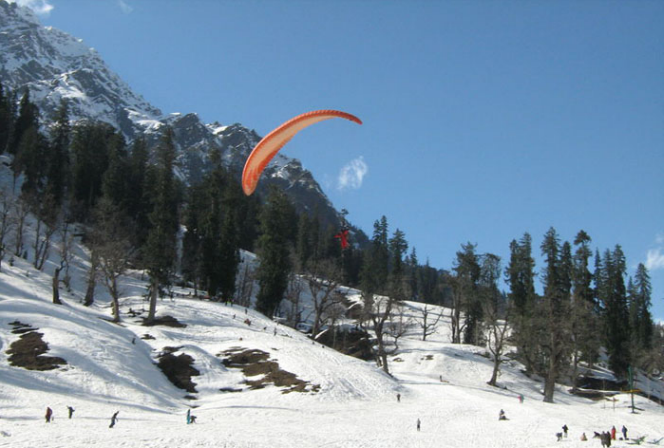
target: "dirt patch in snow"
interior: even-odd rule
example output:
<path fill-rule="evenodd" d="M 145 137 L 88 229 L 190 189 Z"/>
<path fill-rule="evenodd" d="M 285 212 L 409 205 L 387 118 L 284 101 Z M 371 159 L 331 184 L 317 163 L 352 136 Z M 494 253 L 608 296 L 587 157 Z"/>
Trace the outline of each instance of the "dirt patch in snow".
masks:
<path fill-rule="evenodd" d="M 221 361 L 226 367 L 233 368 L 240 368 L 245 376 L 250 377 L 260 377 L 260 378 L 244 381 L 252 389 L 259 389 L 271 384 L 284 388 L 281 393 L 300 392 L 319 392 L 320 386 L 300 379 L 293 373 L 281 369 L 276 361 L 269 359 L 269 353 L 256 349 L 232 348 L 218 355 L 225 358 Z"/>
<path fill-rule="evenodd" d="M 14 327 L 12 333 L 21 335 L 19 339 L 11 344 L 7 352 L 10 365 L 31 370 L 45 371 L 55 369 L 67 364 L 65 360 L 59 357 L 45 356 L 49 349 L 48 344 L 43 341 L 43 333 L 39 333 L 36 328 L 32 328 L 30 325 L 22 323 L 18 321 L 14 321 L 9 324 Z"/>
<path fill-rule="evenodd" d="M 186 324 L 181 323 L 175 318 L 168 315 L 164 315 L 166 316 L 156 317 L 149 323 L 145 317 L 141 323 L 145 326 L 154 326 L 159 325 L 177 328 L 185 328 Z"/>
<path fill-rule="evenodd" d="M 180 349 L 175 347 L 166 347 L 158 358 L 158 366 L 171 382 L 177 387 L 185 390 L 191 393 L 196 393 L 196 384 L 192 380 L 192 376 L 199 376 L 200 372 L 192 366 L 194 359 L 189 355 L 182 353 L 176 356 L 172 353 Z"/>

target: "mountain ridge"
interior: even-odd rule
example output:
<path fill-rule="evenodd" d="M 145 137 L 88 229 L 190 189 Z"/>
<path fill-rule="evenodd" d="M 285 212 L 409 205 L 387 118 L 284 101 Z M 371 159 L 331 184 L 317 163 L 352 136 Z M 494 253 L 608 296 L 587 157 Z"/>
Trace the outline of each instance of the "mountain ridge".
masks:
<path fill-rule="evenodd" d="M 238 123 L 225 126 L 218 123 L 204 124 L 196 113 L 175 113 L 165 114 L 131 89 L 116 73 L 111 70 L 95 50 L 85 45 L 83 41 L 55 28 L 43 26 L 33 12 L 26 7 L 0 0 L 0 79 L 5 86 L 19 93 L 28 87 L 33 102 L 39 107 L 43 117 L 52 117 L 63 99 L 67 100 L 72 123 L 88 120 L 107 122 L 120 131 L 128 141 L 143 136 L 151 147 L 157 144 L 163 126 L 169 126 L 174 130 L 178 169 L 186 184 L 196 184 L 209 169 L 208 159 L 210 151 L 216 149 L 221 151 L 223 161 L 239 180 L 247 156 L 261 138 L 256 132 Z M 283 189 L 300 212 L 318 213 L 322 224 L 339 226 L 340 215 L 313 176 L 298 160 L 278 154 L 265 170 L 257 192 L 261 196 L 272 183 Z"/>

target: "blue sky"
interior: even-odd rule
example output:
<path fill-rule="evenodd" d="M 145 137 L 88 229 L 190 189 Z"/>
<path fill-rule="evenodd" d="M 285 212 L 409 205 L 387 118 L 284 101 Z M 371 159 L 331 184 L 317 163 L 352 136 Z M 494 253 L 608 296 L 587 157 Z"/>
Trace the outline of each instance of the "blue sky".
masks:
<path fill-rule="evenodd" d="M 70 33 L 97 49 L 108 64 L 147 100 L 165 112 L 197 112 L 205 122 L 240 123 L 264 135 L 285 120 L 305 111 L 332 108 L 352 113 L 365 121 L 362 127 L 343 120 L 327 121 L 300 133 L 283 151 L 313 172 L 336 207 L 349 209 L 349 220 L 371 234 L 373 222 L 385 214 L 392 230 L 402 229 L 421 260 L 440 268 L 450 268 L 461 243 L 476 242 L 478 253 L 492 252 L 508 260 L 510 241 L 529 231 L 533 238 L 540 269 L 539 245 L 545 232 L 553 225 L 563 240 L 572 240 L 580 229 L 587 231 L 599 251 L 621 244 L 632 275 L 638 262 L 648 263 L 653 287 L 653 313 L 664 320 L 664 2 L 656 1 L 360 1 L 49 0 L 27 2 L 42 8 L 42 22 Z"/>

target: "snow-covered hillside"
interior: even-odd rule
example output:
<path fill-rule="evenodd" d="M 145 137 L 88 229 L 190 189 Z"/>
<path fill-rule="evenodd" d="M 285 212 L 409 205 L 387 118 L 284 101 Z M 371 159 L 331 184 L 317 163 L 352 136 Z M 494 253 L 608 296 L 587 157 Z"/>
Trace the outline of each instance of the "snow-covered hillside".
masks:
<path fill-rule="evenodd" d="M 56 265 L 48 263 L 43 272 L 36 271 L 28 261 L 17 258 L 11 267 L 5 260 L 0 273 L 0 446 L 23 447 L 198 447 L 211 446 L 242 447 L 535 447 L 558 446 L 555 435 L 565 424 L 571 429 L 562 446 L 599 446 L 592 433 L 627 426 L 630 438 L 644 437 L 651 446 L 664 435 L 664 407 L 636 396 L 637 415 L 630 412 L 628 395 L 618 394 L 613 401 L 592 401 L 570 395 L 564 387 L 557 388 L 555 405 L 542 403 L 541 384 L 524 377 L 517 363 L 506 361 L 497 389 L 486 385 L 493 367 L 481 348 L 449 344 L 448 320 L 441 320 L 437 332 L 422 343 L 416 324 L 401 344 L 401 351 L 390 359 L 391 378 L 372 363 L 345 356 L 312 341 L 299 332 L 269 320 L 250 309 L 195 299 L 188 290 L 178 289 L 174 298 L 159 301 L 158 316 L 171 316 L 186 327 L 143 326 L 145 282 L 136 271 L 123 280 L 122 323 L 111 324 L 109 300 L 100 288 L 94 306 L 87 308 L 81 305 L 86 264 L 85 249 L 78 247 L 71 292 L 62 291 L 63 306 L 51 304 L 51 275 Z M 50 371 L 32 371 L 9 365 L 7 350 L 21 335 L 12 332 L 19 322 L 39 330 L 50 349 L 47 355 L 62 357 L 67 364 Z M 252 390 L 246 380 L 270 379 L 270 375 L 247 376 L 251 373 L 221 362 L 244 350 L 258 350 L 277 364 L 276 371 L 293 373 L 304 385 L 301 392 L 284 393 L 291 388 L 267 383 Z M 160 354 L 190 355 L 200 375 L 192 377 L 196 392 L 176 388 L 155 365 Z M 417 320 L 419 304 L 408 303 L 408 314 Z M 45 424 L 45 407 L 53 408 L 55 420 Z M 198 418 L 195 424 L 186 425 L 187 409 Z M 119 411 L 116 427 L 109 428 L 112 414 Z M 498 421 L 499 409 L 504 409 L 509 420 Z M 76 409 L 71 420 L 67 418 L 67 405 Z M 613 446 L 625 446 L 632 442 L 617 440 Z M 591 439 L 587 443 L 579 440 L 583 432 Z M 419 418 L 422 430 L 415 428 Z"/>

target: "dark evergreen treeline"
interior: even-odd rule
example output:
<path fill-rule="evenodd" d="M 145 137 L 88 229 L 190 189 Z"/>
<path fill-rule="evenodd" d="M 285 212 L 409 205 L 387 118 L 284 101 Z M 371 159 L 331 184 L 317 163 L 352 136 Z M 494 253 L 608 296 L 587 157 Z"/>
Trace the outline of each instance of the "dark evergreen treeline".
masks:
<path fill-rule="evenodd" d="M 572 243 L 562 241 L 553 227 L 545 235 L 539 249 L 545 264 L 537 270 L 530 234 L 510 243 L 510 257 L 504 269 L 498 255 L 478 253 L 476 244 L 462 244 L 450 272 L 421 263 L 400 229 L 390 233 L 386 216 L 375 222 L 371 240 L 364 248 L 354 244 L 341 251 L 336 227 L 323 225 L 315 212 L 298 214 L 283 192 L 272 188 L 266 198 L 245 197 L 235 174 L 226 170 L 216 149 L 210 152 L 209 169 L 199 184 L 185 186 L 177 176 L 176 150 L 172 128 L 164 127 L 159 144 L 150 148 L 140 137 L 128 145 L 121 133 L 104 123 L 84 122 L 71 126 L 65 101 L 45 125 L 27 90 L 20 98 L 0 85 L 0 153 L 10 154 L 15 190 L 20 183 L 20 201 L 10 204 L 5 193 L 0 208 L 0 264 L 6 255 L 29 257 L 40 270 L 47 256 L 53 234 L 60 231 L 62 261 L 54 276 L 64 273 L 63 282 L 68 282 L 70 223 L 79 223 L 92 256 L 85 304 L 94 303 L 94 286 L 102 281 L 113 299 L 115 320 L 120 320 L 118 279 L 130 266 L 146 270 L 150 278 L 148 324 L 155 319 L 157 300 L 176 279 L 191 285 L 209 298 L 246 304 L 255 295 L 257 309 L 267 315 L 290 315 L 294 325 L 300 319 L 299 294 L 290 279 L 295 272 L 305 278 L 314 300 L 315 329 L 338 319 L 341 298 L 331 293 L 338 284 L 356 287 L 362 290 L 363 310 L 354 314 L 360 327 L 375 334 L 377 360 L 387 372 L 388 355 L 398 348 L 398 341 L 407 327 L 403 305 L 405 299 L 448 308 L 453 342 L 489 346 L 498 364 L 504 340 L 509 337 L 527 371 L 545 379 L 545 400 L 552 401 L 555 381 L 577 377 L 580 363 L 594 365 L 605 350 L 611 369 L 624 378 L 630 365 L 650 371 L 663 368 L 662 330 L 652 322 L 650 280 L 646 268 L 640 264 L 633 278 L 627 278 L 625 258 L 620 246 L 601 252 L 591 250 L 591 237 L 581 230 Z M 261 262 L 256 272 L 240 269 L 240 248 L 257 253 Z M 25 219 L 29 211 L 37 218 L 33 247 L 25 247 Z M 431 333 L 431 322 L 441 318 L 422 308 L 422 338 Z M 508 291 L 500 291 L 501 278 L 506 280 Z M 500 324 L 508 322 L 511 333 Z"/>

